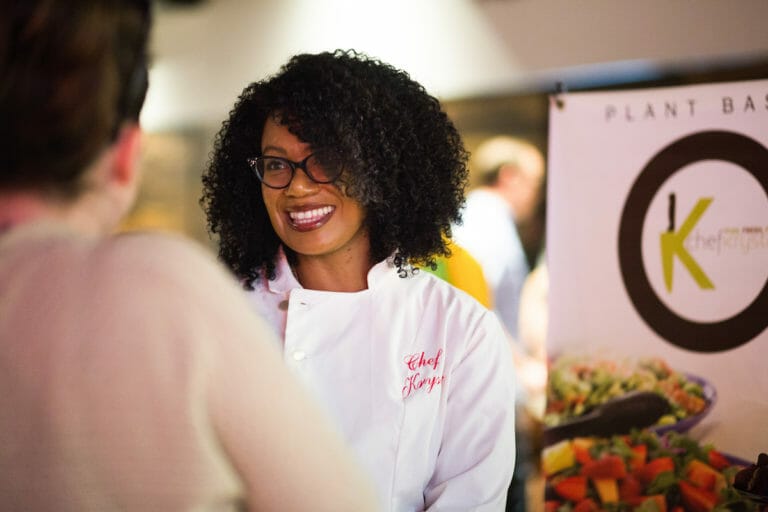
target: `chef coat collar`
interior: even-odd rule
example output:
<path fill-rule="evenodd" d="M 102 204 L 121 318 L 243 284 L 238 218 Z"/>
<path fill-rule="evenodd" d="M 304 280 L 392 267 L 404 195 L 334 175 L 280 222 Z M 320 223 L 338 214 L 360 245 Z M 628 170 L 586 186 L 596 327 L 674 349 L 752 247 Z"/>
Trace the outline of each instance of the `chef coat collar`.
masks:
<path fill-rule="evenodd" d="M 286 293 L 297 288 L 303 288 L 293 273 L 282 246 L 280 246 L 276 257 L 275 280 L 269 280 L 263 277 L 266 282 L 266 288 L 273 293 Z M 385 279 L 394 277 L 399 279 L 396 272 L 391 258 L 388 258 L 374 265 L 369 271 L 367 276 L 368 286 L 369 289 L 375 288 Z"/>

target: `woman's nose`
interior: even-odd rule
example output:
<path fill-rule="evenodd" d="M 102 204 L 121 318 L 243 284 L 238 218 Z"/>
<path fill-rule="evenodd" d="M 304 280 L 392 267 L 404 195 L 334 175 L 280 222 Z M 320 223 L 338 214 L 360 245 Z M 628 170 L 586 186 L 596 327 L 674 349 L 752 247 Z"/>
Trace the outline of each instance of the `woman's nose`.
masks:
<path fill-rule="evenodd" d="M 318 188 L 318 184 L 309 177 L 304 169 L 297 167 L 294 172 L 291 181 L 285 190 L 286 194 L 294 196 L 302 196 L 316 192 Z"/>

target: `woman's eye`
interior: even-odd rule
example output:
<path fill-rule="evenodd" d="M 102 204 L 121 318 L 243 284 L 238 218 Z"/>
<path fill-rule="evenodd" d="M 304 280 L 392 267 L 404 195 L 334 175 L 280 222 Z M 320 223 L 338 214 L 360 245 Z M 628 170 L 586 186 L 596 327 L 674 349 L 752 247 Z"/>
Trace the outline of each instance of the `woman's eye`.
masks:
<path fill-rule="evenodd" d="M 271 171 L 279 171 L 287 169 L 288 165 L 284 162 L 279 160 L 267 160 L 265 163 L 266 170 Z"/>

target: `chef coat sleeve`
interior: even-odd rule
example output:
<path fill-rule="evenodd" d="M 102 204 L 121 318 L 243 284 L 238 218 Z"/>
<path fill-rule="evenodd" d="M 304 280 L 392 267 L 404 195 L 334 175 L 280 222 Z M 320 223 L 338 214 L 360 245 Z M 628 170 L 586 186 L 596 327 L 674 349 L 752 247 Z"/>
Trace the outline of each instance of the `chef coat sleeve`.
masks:
<path fill-rule="evenodd" d="M 203 338 L 198 340 L 207 352 L 206 390 L 208 411 L 218 443 L 228 456 L 246 491 L 249 508 L 257 510 L 351 512 L 377 510 L 373 486 L 325 415 L 286 368 L 277 349 L 279 344 L 267 323 L 251 311 L 240 289 L 210 276 L 205 291 L 215 300 L 208 300 L 205 312 L 205 322 L 198 325 L 197 334 Z"/>
<path fill-rule="evenodd" d="M 514 371 L 511 352 L 503 329 L 494 313 L 485 312 L 476 328 L 469 334 L 463 357 L 459 357 L 450 374 L 445 423 L 441 446 L 433 475 L 424 493 L 426 511 L 504 511 L 506 504 L 506 497 L 515 463 L 514 398 Z"/>

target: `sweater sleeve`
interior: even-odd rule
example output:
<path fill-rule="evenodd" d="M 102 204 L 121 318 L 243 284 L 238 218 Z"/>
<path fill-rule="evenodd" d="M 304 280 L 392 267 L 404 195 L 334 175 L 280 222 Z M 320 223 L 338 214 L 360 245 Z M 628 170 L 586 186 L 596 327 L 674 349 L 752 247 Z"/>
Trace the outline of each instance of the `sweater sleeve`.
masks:
<path fill-rule="evenodd" d="M 224 453 L 224 457 L 242 482 L 249 508 L 259 510 L 304 511 L 375 511 L 373 490 L 328 420 L 289 373 L 278 353 L 278 343 L 268 325 L 249 308 L 243 292 L 232 277 L 205 253 L 183 243 L 168 243 L 160 252 L 164 260 L 173 260 L 173 269 L 165 269 L 164 282 L 174 290 L 168 303 L 178 303 L 174 309 L 179 312 L 174 318 L 181 342 L 190 345 L 183 353 L 197 384 L 192 387 L 202 389 L 204 422 L 202 428 L 211 432 L 214 442 Z M 157 262 L 157 250 L 151 258 Z"/>

